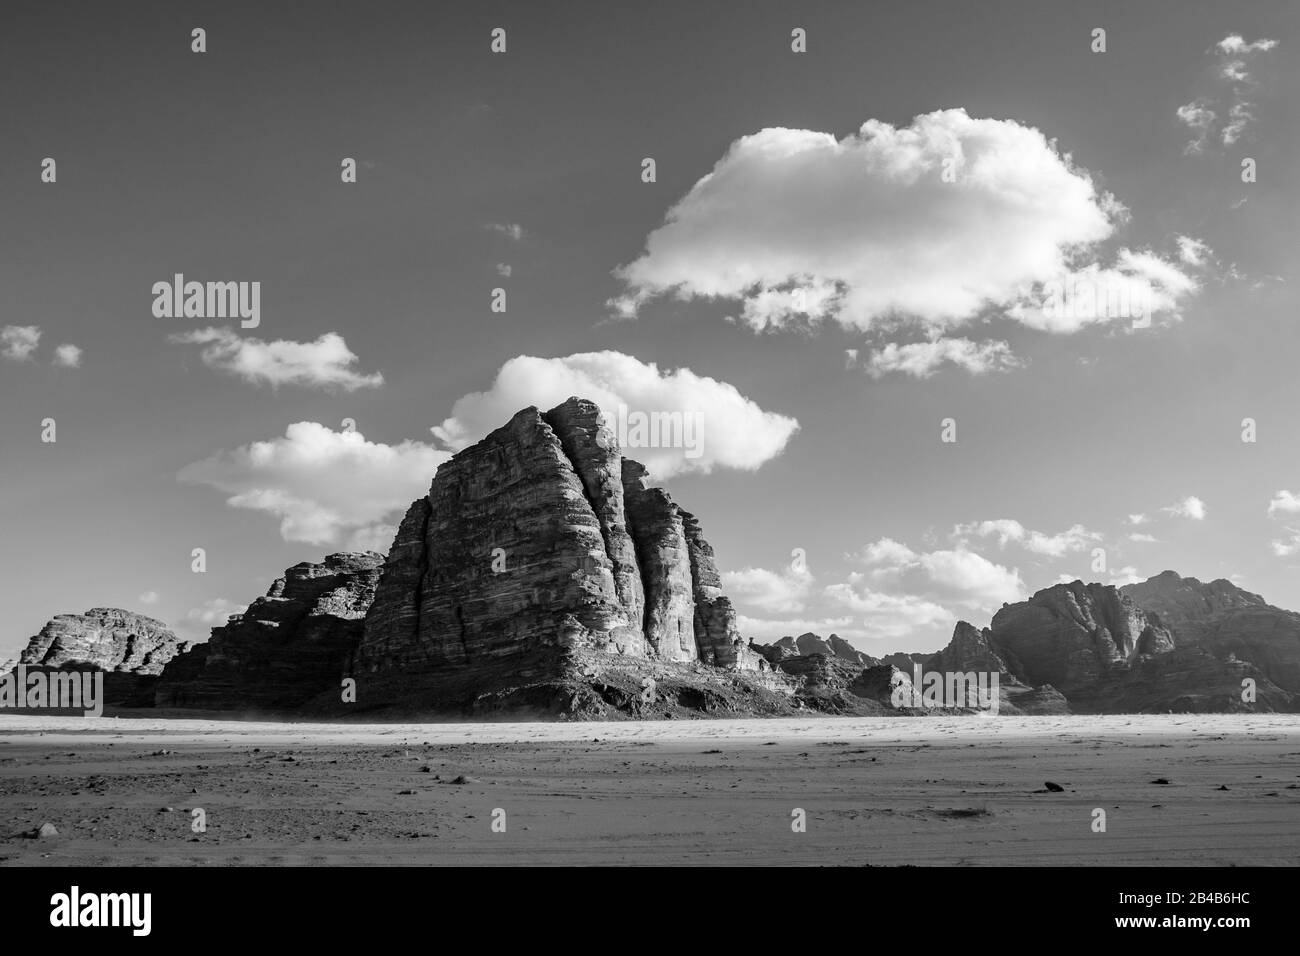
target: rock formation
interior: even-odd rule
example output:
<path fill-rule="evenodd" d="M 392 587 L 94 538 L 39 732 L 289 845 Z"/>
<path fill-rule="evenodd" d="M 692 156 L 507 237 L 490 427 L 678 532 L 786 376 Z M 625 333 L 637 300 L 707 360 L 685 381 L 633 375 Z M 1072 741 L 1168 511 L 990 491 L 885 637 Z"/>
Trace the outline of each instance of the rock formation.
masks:
<path fill-rule="evenodd" d="M 594 402 L 573 398 L 545 413 L 530 407 L 438 468 L 427 496 L 414 502 L 400 525 L 354 656 L 352 670 L 359 683 L 360 702 L 470 710 L 496 705 L 524 685 L 566 680 L 579 652 L 683 664 L 699 662 L 733 671 L 759 672 L 767 664 L 744 643 L 697 519 L 677 506 L 665 490 L 651 485 L 644 466 L 623 456 Z"/>
<path fill-rule="evenodd" d="M 1050 683 L 1069 697 L 1070 688 L 1100 678 L 1111 663 L 1134 660 L 1139 654 L 1159 653 L 1172 648 L 1173 638 L 1157 617 L 1149 616 L 1113 586 L 1076 582 L 1061 584 L 1036 592 L 1028 601 L 1005 606 L 994 615 L 991 626 L 993 646 L 1027 683 L 1034 685 Z"/>
<path fill-rule="evenodd" d="M 1226 659 L 1231 656 L 1251 663 L 1278 686 L 1292 693 L 1300 693 L 1300 614 L 1272 606 L 1261 596 L 1244 590 L 1224 579 L 1203 583 L 1194 578 L 1185 578 L 1172 571 L 1166 571 L 1144 582 L 1124 586 L 1121 590 L 1143 609 L 1154 612 L 1173 633 L 1179 647 L 1199 646 L 1218 658 Z"/>
<path fill-rule="evenodd" d="M 836 658 L 861 667 L 874 666 L 878 661 L 854 647 L 835 633 L 824 639 L 810 631 L 795 637 L 786 636 L 770 645 L 753 645 L 753 649 L 774 665 L 787 658 L 819 654 L 827 657 Z"/>
<path fill-rule="evenodd" d="M 321 696 L 339 700 L 345 667 L 361 636 L 365 613 L 371 607 L 384 556 L 370 552 L 331 554 L 319 563 L 304 562 L 292 567 L 240 615 L 233 615 L 227 624 L 214 628 L 210 640 L 187 651 L 168 664 L 155 691 L 156 706 L 166 708 L 241 710 L 249 712 L 294 710 Z"/>
<path fill-rule="evenodd" d="M 191 644 L 180 639 L 159 620 L 117 608 L 93 608 L 81 614 L 62 614 L 53 618 L 33 637 L 17 659 L 0 669 L 3 673 L 21 664 L 31 670 L 88 670 L 104 672 L 104 701 L 111 708 L 149 706 L 152 700 L 153 688 L 165 666 Z"/>
<path fill-rule="evenodd" d="M 924 669 L 943 672 L 998 671 L 1008 712 L 1057 712 L 1063 699 L 1075 713 L 1290 711 L 1298 706 L 1293 694 L 1253 661 L 1235 655 L 1249 648 L 1284 674 L 1287 649 L 1295 638 L 1291 613 L 1267 606 L 1262 599 L 1220 581 L 1208 586 L 1168 573 L 1148 582 L 1123 589 L 1077 581 L 1040 590 L 1027 601 L 1006 605 L 995 614 L 990 628 L 979 631 L 964 621 L 958 624 L 950 644 L 927 661 Z M 1256 700 L 1243 700 L 1243 680 L 1254 680 Z"/>
<path fill-rule="evenodd" d="M 49 621 L 36 636 L 32 637 L 16 663 L 51 668 L 72 667 L 142 675 L 159 675 L 166 663 L 189 646 L 158 620 L 128 611 L 114 608 L 93 608 L 81 614 L 61 614 Z"/>

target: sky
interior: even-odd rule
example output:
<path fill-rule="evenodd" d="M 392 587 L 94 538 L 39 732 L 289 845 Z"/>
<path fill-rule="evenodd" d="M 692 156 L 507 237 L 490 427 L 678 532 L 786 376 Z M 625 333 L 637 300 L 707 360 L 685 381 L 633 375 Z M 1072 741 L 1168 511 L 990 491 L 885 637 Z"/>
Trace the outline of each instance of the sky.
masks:
<path fill-rule="evenodd" d="M 700 445 L 630 449 L 703 525 L 749 637 L 834 631 L 869 653 L 940 648 L 959 619 L 984 627 L 998 607 L 1065 579 L 1121 584 L 1171 569 L 1206 580 L 1226 577 L 1284 607 L 1300 608 L 1300 448 L 1297 309 L 1298 7 L 1284 2 L 709 3 L 7 4 L 0 56 L 0 571 L 5 603 L 0 659 L 16 654 L 52 615 L 112 605 L 155 616 L 194 640 L 257 597 L 290 565 L 351 547 L 387 550 L 396 521 L 446 458 L 523 408 L 583 394 L 606 409 L 698 415 Z M 194 282 L 259 282 L 258 319 L 157 314 L 154 287 L 179 273 Z"/>

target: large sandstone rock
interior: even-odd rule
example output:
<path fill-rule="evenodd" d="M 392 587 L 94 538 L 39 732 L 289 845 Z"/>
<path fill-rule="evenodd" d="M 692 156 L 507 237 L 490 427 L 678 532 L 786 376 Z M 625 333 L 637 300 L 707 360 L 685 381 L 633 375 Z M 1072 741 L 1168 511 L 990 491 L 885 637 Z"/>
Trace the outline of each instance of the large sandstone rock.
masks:
<path fill-rule="evenodd" d="M 993 617 L 991 646 L 1030 685 L 1050 683 L 1069 697 L 1071 688 L 1097 680 L 1116 662 L 1133 660 L 1140 654 L 1160 653 L 1173 647 L 1173 637 L 1156 616 L 1149 616 L 1114 586 L 1074 582 L 1041 590 L 1025 602 L 1003 606 Z"/>
<path fill-rule="evenodd" d="M 998 671 L 1005 713 L 1059 713 L 1064 706 L 1075 713 L 1293 711 L 1300 702 L 1252 662 L 1237 659 L 1232 651 L 1214 653 L 1218 623 L 1247 620 L 1267 607 L 1247 593 L 1225 594 L 1221 585 L 1210 589 L 1224 598 L 1215 602 L 1175 575 L 1151 589 L 1121 592 L 1112 586 L 1074 582 L 1042 590 L 1026 601 L 1004 606 L 994 617 L 990 628 L 980 631 L 965 622 L 959 623 L 948 646 L 927 660 L 925 669 L 942 672 Z M 1182 647 L 1184 630 L 1174 631 L 1152 606 L 1168 608 L 1171 618 L 1180 622 L 1191 639 Z M 1255 701 L 1242 700 L 1243 680 L 1255 681 Z M 1286 612 L 1269 609 L 1269 620 L 1285 621 Z M 1161 605 L 1152 591 L 1165 591 L 1165 603 Z M 1149 603 L 1144 608 L 1134 601 L 1139 594 Z"/>
<path fill-rule="evenodd" d="M 1300 614 L 1269 605 L 1260 595 L 1243 590 L 1223 578 L 1205 584 L 1194 578 L 1185 578 L 1172 571 L 1166 571 L 1146 581 L 1126 586 L 1120 589 L 1143 609 L 1158 614 L 1162 622 L 1171 629 L 1179 646 L 1200 646 L 1222 660 L 1231 656 L 1254 665 L 1275 684 L 1292 693 L 1300 693 Z"/>
<path fill-rule="evenodd" d="M 214 628 L 210 639 L 174 659 L 164 670 L 153 696 L 157 707 L 259 711 L 294 710 L 323 695 L 338 700 L 347 665 L 359 641 L 366 613 L 371 606 L 384 558 L 377 552 L 329 554 L 321 563 L 304 562 L 288 569 L 270 588 L 266 596 L 256 599 L 243 614 L 232 616 L 226 625 Z"/>
<path fill-rule="evenodd" d="M 690 555 L 681 512 L 663 489 L 649 485 L 646 469 L 637 462 L 624 459 L 622 469 L 623 481 L 629 522 L 636 545 L 637 559 L 642 571 L 646 594 L 645 639 L 658 656 L 669 660 L 690 661 L 699 656 L 694 636 L 694 592 Z"/>
<path fill-rule="evenodd" d="M 532 704 L 550 682 L 556 687 L 572 679 L 575 655 L 594 653 L 688 665 L 698 662 L 735 671 L 766 671 L 766 662 L 746 645 L 738 631 L 734 608 L 723 593 L 713 554 L 695 518 L 678 507 L 664 489 L 652 486 L 644 466 L 624 458 L 594 402 L 573 398 L 545 413 L 532 407 L 439 467 L 426 497 L 414 503 L 399 527 L 352 663 L 361 703 L 475 712 L 475 708 L 507 706 L 511 687 L 528 687 Z"/>
<path fill-rule="evenodd" d="M 689 552 L 695 612 L 694 627 L 699 658 L 706 663 L 741 670 L 763 670 L 762 657 L 747 645 L 739 631 L 735 610 L 730 600 L 723 594 L 721 577 L 716 568 L 713 548 L 704 537 L 698 519 L 683 510 L 681 514 Z"/>
<path fill-rule="evenodd" d="M 111 708 L 150 706 L 158 676 L 171 661 L 192 646 L 190 642 L 180 639 L 160 621 L 137 613 L 115 608 L 93 608 L 81 614 L 65 614 L 54 617 L 32 638 L 17 660 L 0 669 L 1 674 L 22 663 L 30 670 L 40 669 L 48 671 L 85 670 L 104 672 L 104 701 Z"/>
<path fill-rule="evenodd" d="M 61 614 L 49 621 L 36 636 L 32 637 L 17 663 L 48 668 L 72 667 L 144 675 L 158 675 L 172 658 L 189 647 L 189 643 L 181 640 L 160 621 L 125 610 L 113 608 L 93 608 L 81 614 Z"/>
<path fill-rule="evenodd" d="M 988 628 L 981 631 L 961 620 L 955 627 L 953 637 L 948 645 L 924 662 L 924 670 L 943 672 L 975 672 L 998 673 L 1000 681 L 1004 679 L 1002 675 L 1011 675 L 1011 669 L 1006 660 L 991 647 L 991 633 Z"/>

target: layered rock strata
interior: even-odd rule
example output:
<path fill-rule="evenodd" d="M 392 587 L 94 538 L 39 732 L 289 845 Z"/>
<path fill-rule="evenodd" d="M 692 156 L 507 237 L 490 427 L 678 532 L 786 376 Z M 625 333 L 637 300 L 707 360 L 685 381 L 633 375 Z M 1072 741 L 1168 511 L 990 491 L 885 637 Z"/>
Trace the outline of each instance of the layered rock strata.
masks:
<path fill-rule="evenodd" d="M 155 706 L 167 708 L 241 710 L 250 712 L 295 710 L 322 696 L 341 701 L 341 682 L 361 634 L 366 612 L 370 608 L 383 564 L 383 556 L 373 552 L 348 552 L 329 555 L 320 563 L 304 562 L 292 567 L 241 614 L 232 616 L 225 625 L 213 628 L 211 638 L 174 659 L 164 670 L 154 694 Z"/>
<path fill-rule="evenodd" d="M 574 397 L 546 413 L 530 407 L 438 468 L 427 496 L 414 502 L 399 527 L 352 663 L 364 700 L 473 709 L 476 696 L 501 693 L 502 685 L 562 676 L 576 651 L 616 654 L 623 657 L 755 671 L 767 666 L 740 638 L 733 605 L 723 594 L 712 551 L 695 518 L 678 507 L 667 492 L 651 484 L 644 466 L 623 456 L 595 403 Z"/>

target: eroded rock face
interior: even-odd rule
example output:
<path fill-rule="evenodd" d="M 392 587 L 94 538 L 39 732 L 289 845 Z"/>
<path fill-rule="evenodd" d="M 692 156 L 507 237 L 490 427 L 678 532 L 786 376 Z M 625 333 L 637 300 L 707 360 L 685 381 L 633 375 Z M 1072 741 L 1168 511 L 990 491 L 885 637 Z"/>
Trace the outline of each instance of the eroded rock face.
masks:
<path fill-rule="evenodd" d="M 545 414 L 544 418 L 555 432 L 565 453 L 578 475 L 587 499 L 599 523 L 606 554 L 611 562 L 616 594 L 631 627 L 625 636 L 624 653 L 641 654 L 644 650 L 643 635 L 639 634 L 645 614 L 645 595 L 634 542 L 630 533 L 624 499 L 623 467 L 621 454 L 614 435 L 606 426 L 599 409 L 593 402 L 574 398 Z"/>
<path fill-rule="evenodd" d="M 948 646 L 925 661 L 924 670 L 930 671 L 967 673 L 971 671 L 988 673 L 1009 674 L 1011 670 L 1006 660 L 993 649 L 990 642 L 992 636 L 989 629 L 979 630 L 967 622 L 961 621 L 955 627 L 953 636 Z"/>
<path fill-rule="evenodd" d="M 857 649 L 834 633 L 824 639 L 813 632 L 807 632 L 796 637 L 786 636 L 769 645 L 754 645 L 754 650 L 775 666 L 787 658 L 799 656 L 820 655 L 837 659 L 863 667 L 871 667 L 879 663 L 876 659 Z"/>
<path fill-rule="evenodd" d="M 1179 646 L 1200 646 L 1220 658 L 1235 657 L 1252 663 L 1274 683 L 1292 693 L 1300 693 L 1300 614 L 1270 605 L 1259 595 L 1241 589 L 1223 578 L 1205 584 L 1194 578 L 1184 578 L 1171 570 L 1144 581 L 1120 589 L 1143 609 L 1155 612 L 1172 631 Z"/>
<path fill-rule="evenodd" d="M 321 563 L 303 562 L 291 568 L 241 615 L 232 616 L 226 625 L 213 628 L 210 640 L 175 658 L 164 670 L 153 696 L 157 707 L 262 711 L 293 710 L 322 695 L 341 696 L 341 682 L 364 627 L 364 618 L 372 603 L 384 558 L 375 552 L 329 554 Z"/>
<path fill-rule="evenodd" d="M 158 675 L 171 659 L 189 647 L 189 642 L 182 641 L 160 621 L 125 610 L 113 608 L 93 608 L 81 614 L 62 614 L 52 619 L 29 642 L 16 663 L 51 668 L 73 667 L 142 675 Z"/>
<path fill-rule="evenodd" d="M 998 671 L 1007 713 L 1088 713 L 1293 711 L 1300 701 L 1253 662 L 1237 658 L 1232 651 L 1215 649 L 1218 624 L 1246 620 L 1268 607 L 1256 595 L 1227 593 L 1220 582 L 1211 587 L 1168 573 L 1122 593 L 1112 586 L 1074 582 L 1039 591 L 1028 601 L 1005 606 L 994 617 L 991 628 L 980 631 L 965 622 L 959 622 L 949 645 L 926 662 L 926 670 L 945 672 Z M 1170 617 L 1183 622 L 1184 630 L 1173 630 L 1152 606 L 1168 610 Z M 1243 680 L 1254 681 L 1255 701 L 1242 700 Z M 1271 621 L 1285 620 L 1289 612 L 1269 608 Z M 1140 595 L 1149 606 L 1139 607 L 1134 598 Z"/>
<path fill-rule="evenodd" d="M 694 637 L 695 615 L 691 562 L 681 512 L 664 489 L 649 486 L 646 469 L 637 462 L 625 459 L 621 466 L 628 517 L 645 588 L 646 609 L 644 627 L 645 639 L 657 656 L 670 660 L 689 661 L 699 657 Z"/>
<path fill-rule="evenodd" d="M 644 466 L 624 458 L 594 402 L 573 398 L 546 413 L 532 407 L 439 467 L 427 496 L 413 504 L 398 530 L 353 660 L 361 700 L 466 709 L 478 698 L 500 698 L 511 682 L 545 681 L 565 671 L 572 654 L 593 652 L 687 664 L 697 661 L 734 670 L 765 670 L 767 664 L 745 644 L 737 629 L 735 611 L 722 591 L 712 551 L 693 516 L 681 510 L 663 489 L 651 486 Z"/>
<path fill-rule="evenodd" d="M 1051 683 L 1069 697 L 1070 688 L 1098 680 L 1114 662 L 1133 660 L 1139 653 L 1152 654 L 1173 649 L 1173 637 L 1156 616 L 1147 614 L 1113 586 L 1073 582 L 1038 591 L 1026 602 L 1003 606 L 993 617 L 991 646 L 1004 658 L 1010 656 L 1024 680 L 1033 685 Z"/>

